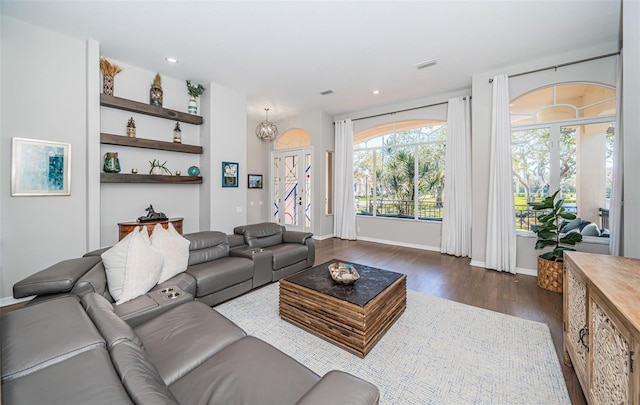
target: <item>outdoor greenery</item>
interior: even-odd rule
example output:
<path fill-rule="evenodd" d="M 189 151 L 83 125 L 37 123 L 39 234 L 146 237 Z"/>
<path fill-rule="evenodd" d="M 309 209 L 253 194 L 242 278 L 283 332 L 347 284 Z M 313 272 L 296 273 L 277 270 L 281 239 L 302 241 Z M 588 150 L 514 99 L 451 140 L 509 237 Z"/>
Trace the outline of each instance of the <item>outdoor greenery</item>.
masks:
<path fill-rule="evenodd" d="M 416 218 L 431 217 L 441 218 L 442 197 L 444 185 L 444 163 L 446 128 L 443 124 L 387 134 L 370 141 L 371 146 L 367 145 L 354 152 L 354 184 L 357 203 L 356 210 L 363 214 L 373 214 L 374 206 L 373 202 L 376 201 L 376 215 Z M 417 198 L 419 209 L 417 214 L 415 211 L 415 202 Z"/>

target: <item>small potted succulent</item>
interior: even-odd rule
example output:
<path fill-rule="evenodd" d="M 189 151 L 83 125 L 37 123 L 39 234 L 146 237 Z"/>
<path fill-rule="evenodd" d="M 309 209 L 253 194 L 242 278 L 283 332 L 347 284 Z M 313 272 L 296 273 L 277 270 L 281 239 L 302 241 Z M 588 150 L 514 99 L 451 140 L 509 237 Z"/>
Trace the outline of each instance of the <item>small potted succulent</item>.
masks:
<path fill-rule="evenodd" d="M 576 215 L 565 211 L 564 204 L 564 199 L 555 200 L 560 190 L 558 190 L 552 195 L 547 197 L 541 202 L 528 203 L 534 211 L 545 211 L 536 216 L 541 225 L 532 231 L 537 234 L 536 249 L 541 249 L 551 246 L 553 249 L 538 256 L 538 285 L 550 291 L 561 292 L 563 288 L 562 281 L 563 255 L 565 251 L 574 251 L 573 246 L 582 241 L 582 234 L 578 232 L 571 232 L 564 234 L 561 231 L 568 221 L 576 219 Z"/>
<path fill-rule="evenodd" d="M 165 166 L 167 162 L 166 161 L 160 165 L 160 161 L 156 159 L 152 160 L 154 161 L 149 161 L 151 167 L 150 170 L 149 174 L 160 175 L 164 174 L 165 172 L 169 174 L 170 175 L 172 175 L 172 172 Z"/>

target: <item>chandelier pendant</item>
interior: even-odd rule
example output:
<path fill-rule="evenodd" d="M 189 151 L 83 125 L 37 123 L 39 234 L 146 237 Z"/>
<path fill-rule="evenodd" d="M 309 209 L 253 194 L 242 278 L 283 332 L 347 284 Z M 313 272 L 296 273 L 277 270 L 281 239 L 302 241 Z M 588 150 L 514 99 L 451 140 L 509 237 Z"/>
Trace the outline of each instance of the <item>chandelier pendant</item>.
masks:
<path fill-rule="evenodd" d="M 256 135 L 261 141 L 266 142 L 272 142 L 278 136 L 278 131 L 276 125 L 268 121 L 268 114 L 269 108 L 265 108 L 266 113 L 266 117 L 265 121 L 259 124 L 256 128 Z"/>

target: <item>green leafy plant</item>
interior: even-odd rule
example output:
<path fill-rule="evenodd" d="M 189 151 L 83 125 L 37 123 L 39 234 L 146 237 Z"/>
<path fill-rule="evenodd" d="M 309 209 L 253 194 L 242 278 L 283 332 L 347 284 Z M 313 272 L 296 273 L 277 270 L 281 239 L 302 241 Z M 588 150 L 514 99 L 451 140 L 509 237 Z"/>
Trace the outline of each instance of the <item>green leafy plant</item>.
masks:
<path fill-rule="evenodd" d="M 156 159 L 152 160 L 154 161 L 149 161 L 151 167 L 150 170 L 149 174 L 152 174 L 153 170 L 153 169 L 157 167 L 162 169 L 165 172 L 169 173 L 169 175 L 172 175 L 172 172 L 165 166 L 167 162 L 165 161 L 164 163 L 160 164 L 160 161 Z"/>
<path fill-rule="evenodd" d="M 582 241 L 582 235 L 578 232 L 570 232 L 566 234 L 561 234 L 561 229 L 565 226 L 567 222 L 576 218 L 575 214 L 567 212 L 564 207 L 564 199 L 555 200 L 560 190 L 557 190 L 552 196 L 548 196 L 541 202 L 528 203 L 534 211 L 550 210 L 548 212 L 544 212 L 536 217 L 541 224 L 538 228 L 533 230 L 537 235 L 536 249 L 541 249 L 548 246 L 554 246 L 553 250 L 540 255 L 543 259 L 559 262 L 563 262 L 563 253 L 567 250 L 572 251 L 576 250 L 568 246 L 573 246 Z"/>
<path fill-rule="evenodd" d="M 203 85 L 199 84 L 195 86 L 191 84 L 190 80 L 187 80 L 186 83 L 188 92 L 190 96 L 197 97 L 201 96 L 204 92 L 205 91 L 205 87 Z"/>

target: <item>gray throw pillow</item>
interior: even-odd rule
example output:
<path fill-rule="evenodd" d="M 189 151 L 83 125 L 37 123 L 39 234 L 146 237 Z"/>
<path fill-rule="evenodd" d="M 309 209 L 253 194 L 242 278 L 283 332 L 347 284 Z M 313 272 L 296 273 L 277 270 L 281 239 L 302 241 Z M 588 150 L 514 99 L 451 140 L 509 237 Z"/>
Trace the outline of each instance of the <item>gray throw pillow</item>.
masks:
<path fill-rule="evenodd" d="M 596 224 L 595 223 L 591 223 L 587 225 L 586 225 L 580 233 L 584 236 L 592 236 L 599 237 L 600 235 L 600 231 Z"/>

